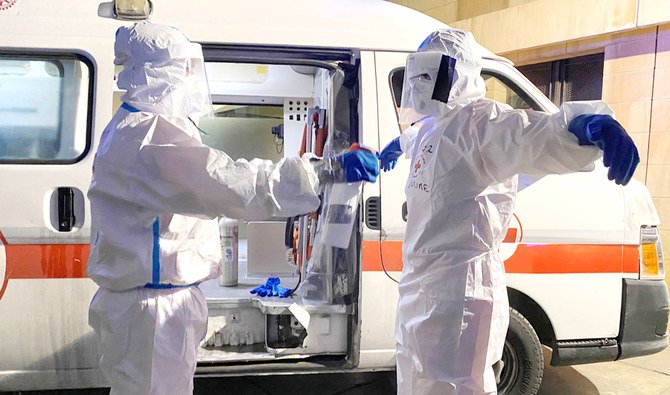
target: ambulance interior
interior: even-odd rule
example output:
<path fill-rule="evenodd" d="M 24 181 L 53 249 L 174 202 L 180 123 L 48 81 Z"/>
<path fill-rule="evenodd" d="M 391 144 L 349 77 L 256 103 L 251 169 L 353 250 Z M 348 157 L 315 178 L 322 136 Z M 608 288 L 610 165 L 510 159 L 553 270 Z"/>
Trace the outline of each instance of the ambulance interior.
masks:
<path fill-rule="evenodd" d="M 213 364 L 304 359 L 317 355 L 347 355 L 349 334 L 355 324 L 355 305 L 358 299 L 358 251 L 359 241 L 356 206 L 353 211 L 353 226 L 346 249 L 323 245 L 315 246 L 317 231 L 324 221 L 321 214 L 293 218 L 271 218 L 261 221 L 237 221 L 237 285 L 223 287 L 222 283 L 234 283 L 228 275 L 201 283 L 200 287 L 207 299 L 209 310 L 208 332 L 199 352 L 199 361 Z M 213 116 L 205 117 L 198 123 L 203 143 L 226 153 L 234 159 L 266 159 L 276 162 L 285 157 L 294 157 L 305 151 L 324 154 L 341 152 L 357 139 L 350 131 L 349 109 L 351 93 L 342 84 L 345 73 L 334 64 L 309 65 L 207 62 L 206 69 L 213 106 Z M 266 282 L 269 277 L 279 277 L 281 286 L 296 291 L 288 298 L 262 297 L 249 291 Z M 230 261 L 231 251 L 221 247 L 224 260 Z M 116 94 L 117 104 L 122 91 Z M 321 211 L 327 202 L 324 198 Z"/>

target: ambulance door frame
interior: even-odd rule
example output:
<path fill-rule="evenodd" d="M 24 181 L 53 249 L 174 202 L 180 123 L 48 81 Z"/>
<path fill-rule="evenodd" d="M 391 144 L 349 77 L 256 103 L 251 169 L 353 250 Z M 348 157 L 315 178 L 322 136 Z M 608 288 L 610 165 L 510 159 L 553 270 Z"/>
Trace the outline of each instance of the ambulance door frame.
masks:
<path fill-rule="evenodd" d="M 241 45 L 206 43 L 201 43 L 205 63 L 212 62 L 283 65 L 312 66 L 334 71 L 339 68 L 337 62 L 354 65 L 361 55 L 358 50 L 326 48 L 283 47 L 264 45 Z M 340 368 L 345 369 L 355 368 L 358 364 L 360 348 L 361 325 L 360 308 L 354 308 L 350 318 L 347 332 L 347 353 Z M 362 278 L 361 251 L 362 227 L 359 226 L 356 241 L 358 252 L 356 266 L 358 270 L 358 287 L 356 305 L 361 304 L 362 292 L 361 286 Z M 363 118 L 360 114 L 361 102 L 361 66 L 358 70 L 359 101 L 356 109 L 349 109 L 359 113 L 358 121 L 359 141 L 362 133 L 361 123 Z M 335 97 L 330 97 L 333 107 L 327 116 L 329 125 L 334 125 L 334 117 Z M 359 205 L 359 218 L 360 220 L 363 206 Z"/>

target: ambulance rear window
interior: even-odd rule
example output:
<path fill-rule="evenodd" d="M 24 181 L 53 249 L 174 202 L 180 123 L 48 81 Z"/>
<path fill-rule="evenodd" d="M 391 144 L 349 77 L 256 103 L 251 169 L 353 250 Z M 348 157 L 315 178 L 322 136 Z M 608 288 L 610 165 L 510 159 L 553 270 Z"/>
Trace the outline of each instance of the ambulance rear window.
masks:
<path fill-rule="evenodd" d="M 74 55 L 33 55 L 0 53 L 0 163 L 72 163 L 84 156 L 89 146 L 90 114 L 92 87 L 91 65 L 84 59 Z"/>

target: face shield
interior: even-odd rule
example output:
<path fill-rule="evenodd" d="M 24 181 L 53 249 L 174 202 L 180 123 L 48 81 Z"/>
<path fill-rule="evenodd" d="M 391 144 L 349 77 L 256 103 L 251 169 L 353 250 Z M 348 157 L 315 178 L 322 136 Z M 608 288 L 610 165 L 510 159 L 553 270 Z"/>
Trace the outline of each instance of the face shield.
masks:
<path fill-rule="evenodd" d="M 117 32 L 115 47 L 115 64 L 122 65 L 123 69 L 118 76 L 117 86 L 126 91 L 121 100 L 143 111 L 190 118 L 196 123 L 203 117 L 213 114 L 210 94 L 201 45 L 191 42 L 177 30 L 171 27 L 142 22 L 130 28 L 120 28 Z"/>
<path fill-rule="evenodd" d="M 213 117 L 213 110 L 211 97 L 201 45 L 196 43 L 189 43 L 177 48 L 171 48 L 171 57 L 174 50 L 174 59 L 183 59 L 183 65 L 185 72 L 185 77 L 184 81 L 188 95 L 188 100 L 184 101 L 185 108 L 183 114 L 186 114 L 197 126 L 202 118 Z"/>
<path fill-rule="evenodd" d="M 411 54 L 407 57 L 399 115 L 400 124 L 410 125 L 428 116 L 438 116 L 446 111 L 446 104 L 449 99 L 455 74 L 456 60 L 439 52 L 431 51 Z"/>

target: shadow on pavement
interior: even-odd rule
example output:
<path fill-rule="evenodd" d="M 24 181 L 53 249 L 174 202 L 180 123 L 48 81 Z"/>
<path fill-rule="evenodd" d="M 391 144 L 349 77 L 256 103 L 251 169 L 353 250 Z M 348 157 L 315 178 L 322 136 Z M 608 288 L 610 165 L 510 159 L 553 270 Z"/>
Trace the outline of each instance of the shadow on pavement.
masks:
<path fill-rule="evenodd" d="M 572 395 L 576 394 L 585 395 L 596 395 L 600 394 L 597 388 L 591 381 L 571 367 L 567 366 L 554 367 L 549 364 L 551 357 L 551 351 L 545 348 L 544 351 L 545 367 L 543 380 L 537 395 Z"/>
<path fill-rule="evenodd" d="M 376 372 L 372 373 L 352 373 L 295 375 L 275 376 L 262 376 L 229 378 L 196 378 L 194 395 L 214 394 L 249 395 L 253 394 L 272 395 L 289 393 L 293 395 L 306 394 L 329 394 L 333 395 L 348 394 L 383 395 L 396 393 L 395 372 Z"/>
<path fill-rule="evenodd" d="M 395 372 L 376 372 L 372 373 L 337 373 L 300 375 L 302 374 L 274 376 L 224 377 L 195 378 L 194 395 L 224 394 L 229 395 L 273 395 L 277 394 L 306 395 L 310 394 L 337 395 L 352 395 L 356 394 L 375 395 L 396 394 Z M 5 395 L 108 395 L 110 389 L 100 388 L 96 389 L 37 391 L 0 392 Z"/>

